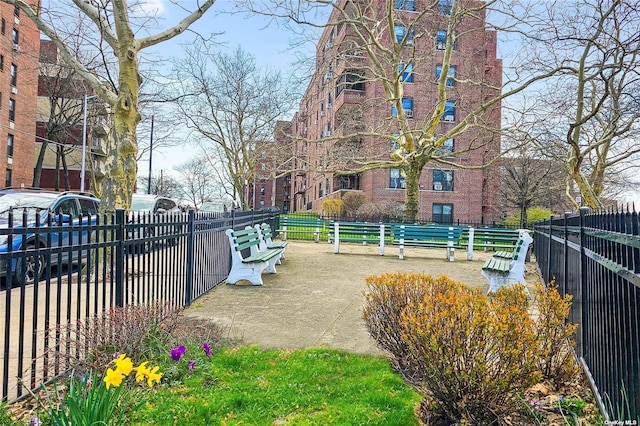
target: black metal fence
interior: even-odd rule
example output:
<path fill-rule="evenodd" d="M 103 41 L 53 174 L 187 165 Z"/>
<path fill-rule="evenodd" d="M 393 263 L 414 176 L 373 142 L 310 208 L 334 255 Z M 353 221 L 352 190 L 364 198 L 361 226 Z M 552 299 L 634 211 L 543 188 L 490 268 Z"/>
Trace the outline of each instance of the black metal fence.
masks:
<path fill-rule="evenodd" d="M 578 214 L 555 217 L 536 224 L 534 237 L 536 258 L 545 282 L 555 281 L 562 294 L 572 294 L 574 298 L 570 321 L 580 325 L 576 337 L 576 352 L 595 389 L 601 406 L 609 420 L 623 421 L 615 424 L 639 424 L 640 414 L 640 240 L 639 232 L 640 222 L 637 212 L 591 213 L 583 209 Z"/>
<path fill-rule="evenodd" d="M 229 244 L 224 231 L 229 228 L 238 229 L 266 222 L 276 229 L 278 222 L 278 210 L 219 213 L 188 213 L 173 215 L 127 215 L 122 210 L 109 217 L 61 218 L 48 218 L 45 225 L 36 226 L 31 223 L 41 223 L 40 218 L 10 218 L 9 223 L 14 225 L 0 230 L 0 267 L 2 290 L 0 294 L 0 341 L 4 354 L 0 364 L 3 400 L 15 400 L 40 383 L 49 381 L 69 368 L 68 361 L 89 349 L 78 337 L 69 336 L 69 325 L 95 319 L 113 307 L 161 302 L 173 307 L 184 307 L 226 279 L 231 263 Z"/>

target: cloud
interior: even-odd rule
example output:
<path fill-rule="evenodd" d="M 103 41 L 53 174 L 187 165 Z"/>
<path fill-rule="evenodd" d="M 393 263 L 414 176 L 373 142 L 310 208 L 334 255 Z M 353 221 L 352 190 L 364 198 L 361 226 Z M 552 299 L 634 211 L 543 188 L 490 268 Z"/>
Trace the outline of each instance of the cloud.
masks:
<path fill-rule="evenodd" d="M 142 12 L 155 15 L 164 15 L 167 10 L 165 4 L 165 0 L 140 0 L 136 5 L 138 9 Z"/>

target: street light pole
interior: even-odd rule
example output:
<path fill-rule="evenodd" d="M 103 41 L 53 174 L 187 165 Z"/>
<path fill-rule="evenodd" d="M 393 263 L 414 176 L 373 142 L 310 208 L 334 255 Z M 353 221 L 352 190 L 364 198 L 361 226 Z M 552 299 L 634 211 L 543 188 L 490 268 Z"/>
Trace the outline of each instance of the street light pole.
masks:
<path fill-rule="evenodd" d="M 87 103 L 89 99 L 96 98 L 97 95 L 88 96 L 85 93 L 84 97 L 83 110 L 83 123 L 82 146 L 82 158 L 81 162 L 80 185 L 80 192 L 85 192 L 85 163 L 87 143 Z"/>

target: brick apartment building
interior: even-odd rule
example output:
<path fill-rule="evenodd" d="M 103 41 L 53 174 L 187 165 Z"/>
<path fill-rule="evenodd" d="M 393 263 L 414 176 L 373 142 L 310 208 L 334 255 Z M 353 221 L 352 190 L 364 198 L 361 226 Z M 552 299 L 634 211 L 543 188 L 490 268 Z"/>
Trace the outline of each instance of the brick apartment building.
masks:
<path fill-rule="evenodd" d="M 106 139 L 110 125 L 109 117 L 102 103 L 96 99 L 90 86 L 61 62 L 56 46 L 49 40 L 41 40 L 39 61 L 40 71 L 38 84 L 35 163 L 42 162 L 38 187 L 57 190 L 81 190 L 83 129 L 85 122 L 84 99 L 87 95 L 87 105 L 86 118 L 87 134 L 84 159 L 85 163 L 84 188 L 88 191 L 91 187 L 91 176 L 101 172 L 100 165 L 107 153 Z"/>
<path fill-rule="evenodd" d="M 332 159 L 343 154 L 345 145 L 367 157 L 379 159 L 390 158 L 394 147 L 392 142 L 375 134 L 397 135 L 399 125 L 395 118 L 397 113 L 388 100 L 381 82 L 368 74 L 369 57 L 363 52 L 350 24 L 340 24 L 338 11 L 334 10 L 317 46 L 316 57 L 316 71 L 290 124 L 297 161 L 292 175 L 269 182 L 263 179 L 262 185 L 273 194 L 273 204 L 264 199 L 266 206 L 276 205 L 283 211 L 298 212 L 311 211 L 322 213 L 322 200 L 341 197 L 348 191 L 361 190 L 372 203 L 394 202 L 403 203 L 405 195 L 405 180 L 398 168 L 383 168 L 356 173 L 329 167 Z M 420 180 L 420 195 L 418 216 L 423 219 L 446 223 L 454 221 L 484 223 L 500 220 L 499 195 L 499 163 L 487 168 L 468 168 L 484 165 L 500 152 L 499 130 L 501 117 L 499 102 L 481 117 L 482 124 L 448 140 L 440 149 L 453 153 L 450 163 L 461 164 L 464 168 L 432 162 L 425 165 Z M 432 114 L 437 100 L 437 81 L 441 70 L 451 2 L 441 0 L 436 8 L 423 15 L 418 13 L 435 4 L 430 0 L 390 0 L 393 6 L 394 32 L 398 42 L 405 37 L 410 41 L 402 48 L 405 62 L 388 64 L 389 69 L 403 67 L 401 83 L 404 90 L 402 105 L 414 133 L 422 128 L 426 118 Z M 466 18 L 456 27 L 456 40 L 450 63 L 446 108 L 435 131 L 443 135 L 496 92 L 501 85 L 502 63 L 496 57 L 497 37 L 495 32 L 486 30 L 484 12 L 480 9 L 474 19 Z M 377 17 L 384 16 L 387 1 L 368 3 L 368 13 Z M 379 43 L 390 48 L 395 48 L 388 32 L 380 31 Z M 361 133 L 357 138 L 344 138 L 355 132 Z"/>
<path fill-rule="evenodd" d="M 18 8 L 0 2 L 0 139 L 6 141 L 6 149 L 0 150 L 0 161 L 4 166 L 4 186 L 31 186 L 33 177 L 34 147 L 34 138 L 36 122 L 36 105 L 38 74 L 38 62 L 40 39 L 40 32 L 31 20 L 22 16 Z M 35 10 L 39 9 L 39 1 L 31 2 Z"/>

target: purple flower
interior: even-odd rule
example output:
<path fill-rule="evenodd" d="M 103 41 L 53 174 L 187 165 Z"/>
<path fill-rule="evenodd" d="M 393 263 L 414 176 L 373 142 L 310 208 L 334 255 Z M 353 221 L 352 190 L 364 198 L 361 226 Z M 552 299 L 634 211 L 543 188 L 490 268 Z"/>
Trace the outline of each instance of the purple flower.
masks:
<path fill-rule="evenodd" d="M 172 349 L 171 348 L 170 355 L 173 361 L 178 362 L 186 351 L 186 350 L 185 346 L 182 346 L 182 345 Z"/>
<path fill-rule="evenodd" d="M 32 416 L 30 419 L 30 425 L 36 426 L 40 426 L 42 425 L 42 421 L 37 417 L 36 416 Z"/>
<path fill-rule="evenodd" d="M 211 348 L 208 344 L 207 342 L 203 342 L 203 349 L 207 357 L 211 357 L 212 356 L 211 352 Z"/>
<path fill-rule="evenodd" d="M 193 370 L 195 366 L 196 362 L 195 360 L 191 360 L 188 364 L 188 366 L 189 370 Z"/>

